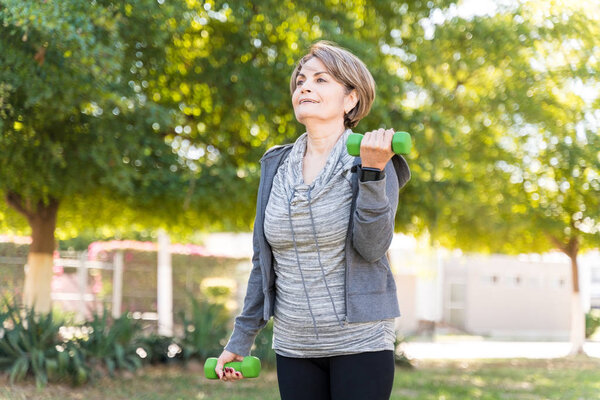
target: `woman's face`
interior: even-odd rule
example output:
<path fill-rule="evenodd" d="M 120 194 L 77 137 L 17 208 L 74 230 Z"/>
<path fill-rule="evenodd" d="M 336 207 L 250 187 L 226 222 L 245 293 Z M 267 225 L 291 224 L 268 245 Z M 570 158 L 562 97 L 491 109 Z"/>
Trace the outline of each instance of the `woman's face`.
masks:
<path fill-rule="evenodd" d="M 325 66 L 318 58 L 313 57 L 303 65 L 296 79 L 296 88 L 292 95 L 292 101 L 295 114 L 297 120 L 304 125 L 314 123 L 330 123 L 338 120 L 343 127 L 345 111 L 349 111 L 357 104 L 356 91 L 354 90 L 347 94 L 344 85 L 335 80 L 332 75 L 330 75 Z"/>

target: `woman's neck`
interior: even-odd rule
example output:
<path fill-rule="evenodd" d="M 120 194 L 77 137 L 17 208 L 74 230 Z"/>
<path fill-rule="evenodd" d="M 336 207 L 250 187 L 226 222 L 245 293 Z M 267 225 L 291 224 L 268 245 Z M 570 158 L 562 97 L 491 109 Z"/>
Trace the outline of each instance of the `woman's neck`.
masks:
<path fill-rule="evenodd" d="M 339 124 L 334 125 L 330 125 L 306 126 L 307 130 L 307 146 L 306 155 L 315 156 L 323 156 L 329 154 L 331 150 L 335 145 L 337 141 L 345 131 L 343 124 L 340 128 Z"/>

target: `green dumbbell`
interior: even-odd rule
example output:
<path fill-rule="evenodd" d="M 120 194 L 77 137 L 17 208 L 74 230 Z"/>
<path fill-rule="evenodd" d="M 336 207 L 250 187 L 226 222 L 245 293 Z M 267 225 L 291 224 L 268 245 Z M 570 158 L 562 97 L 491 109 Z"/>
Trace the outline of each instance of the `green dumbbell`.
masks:
<path fill-rule="evenodd" d="M 233 368 L 235 370 L 241 372 L 244 378 L 254 378 L 259 376 L 261 368 L 261 364 L 260 360 L 256 357 L 252 356 L 247 356 L 240 362 L 230 362 L 225 364 L 225 367 Z M 218 379 L 215 369 L 217 364 L 217 358 L 212 357 L 207 359 L 204 365 L 204 371 L 206 378 L 211 379 Z"/>
<path fill-rule="evenodd" d="M 392 149 L 394 153 L 399 154 L 409 154 L 412 144 L 411 137 L 409 133 L 401 131 L 402 132 L 395 132 L 392 139 Z M 346 145 L 348 153 L 353 156 L 360 156 L 360 146 L 363 136 L 362 134 L 356 133 L 351 133 L 348 138 Z"/>

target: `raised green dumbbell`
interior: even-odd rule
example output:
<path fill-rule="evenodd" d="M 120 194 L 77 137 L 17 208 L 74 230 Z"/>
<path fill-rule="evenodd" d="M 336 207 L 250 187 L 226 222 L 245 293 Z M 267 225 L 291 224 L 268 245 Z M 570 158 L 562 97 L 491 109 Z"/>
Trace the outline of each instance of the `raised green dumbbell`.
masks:
<path fill-rule="evenodd" d="M 395 132 L 392 139 L 392 149 L 394 153 L 399 154 L 409 154 L 412 144 L 411 137 L 409 133 L 401 131 L 402 132 Z M 363 135 L 358 133 L 354 133 L 349 135 L 348 139 L 346 144 L 348 153 L 353 156 L 360 156 L 360 146 L 363 136 Z"/>
<path fill-rule="evenodd" d="M 254 378 L 259 376 L 261 368 L 261 364 L 260 360 L 256 357 L 252 356 L 246 356 L 243 361 L 239 362 L 230 362 L 225 364 L 225 367 L 233 368 L 235 370 L 241 372 L 244 378 Z M 217 364 L 217 358 L 212 357 L 207 359 L 204 365 L 204 371 L 206 378 L 211 379 L 218 379 L 215 369 Z"/>

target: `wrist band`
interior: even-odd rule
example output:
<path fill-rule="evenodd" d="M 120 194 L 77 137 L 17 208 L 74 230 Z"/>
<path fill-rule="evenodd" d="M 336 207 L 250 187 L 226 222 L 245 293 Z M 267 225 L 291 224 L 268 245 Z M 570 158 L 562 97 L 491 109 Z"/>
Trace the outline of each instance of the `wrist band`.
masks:
<path fill-rule="evenodd" d="M 360 172 L 360 181 L 362 182 L 373 181 L 377 181 L 382 180 L 385 176 L 385 172 L 376 168 L 366 167 L 362 167 L 361 165 Z"/>

